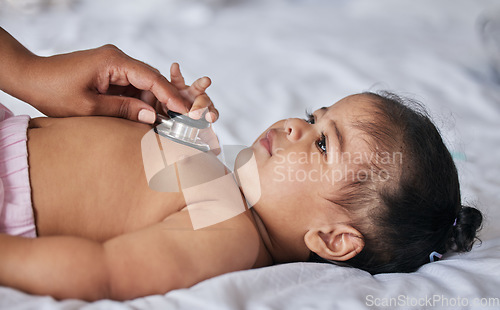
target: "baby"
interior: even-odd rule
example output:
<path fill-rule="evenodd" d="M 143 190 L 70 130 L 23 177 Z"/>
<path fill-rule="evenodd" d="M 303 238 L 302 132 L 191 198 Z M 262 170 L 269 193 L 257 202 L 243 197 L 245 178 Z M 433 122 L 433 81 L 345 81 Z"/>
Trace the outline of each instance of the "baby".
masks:
<path fill-rule="evenodd" d="M 361 268 L 373 274 L 383 272 L 409 272 L 449 251 L 470 251 L 482 221 L 481 213 L 475 208 L 462 206 L 456 167 L 437 130 L 424 113 L 414 111 L 397 96 L 387 93 L 362 93 L 345 98 L 329 107 L 321 108 L 304 119 L 294 118 L 278 121 L 256 139 L 253 145 L 239 154 L 232 174 L 217 158 L 214 151 L 204 153 L 167 139 L 156 133 L 150 125 L 110 117 L 30 118 L 26 116 L 12 116 L 5 110 L 0 127 L 2 194 L 0 225 L 0 235 L 0 284 L 35 294 L 90 300 L 106 298 L 125 300 L 191 286 L 201 281 L 224 273 L 288 262 L 311 261 L 331 262 Z"/>

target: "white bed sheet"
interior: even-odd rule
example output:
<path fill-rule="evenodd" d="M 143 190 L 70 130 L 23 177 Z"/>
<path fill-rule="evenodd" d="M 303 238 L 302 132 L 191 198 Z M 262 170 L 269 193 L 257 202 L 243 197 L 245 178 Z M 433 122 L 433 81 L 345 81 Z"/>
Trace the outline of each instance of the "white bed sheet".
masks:
<path fill-rule="evenodd" d="M 205 74 L 214 80 L 209 92 L 221 115 L 215 127 L 223 144 L 249 145 L 257 135 L 278 119 L 303 115 L 305 109 L 328 105 L 349 94 L 372 89 L 387 89 L 422 100 L 431 112 L 450 149 L 456 155 L 464 200 L 477 205 L 486 215 L 485 227 L 481 235 L 484 243 L 468 254 L 451 256 L 442 261 L 424 266 L 417 273 L 370 276 L 362 271 L 322 264 L 290 264 L 228 274 L 205 281 L 189 289 L 172 291 L 164 296 L 152 296 L 123 303 L 108 301 L 89 303 L 73 300 L 59 302 L 47 297 L 31 296 L 9 288 L 0 287 L 0 308 L 13 309 L 41 308 L 70 309 L 82 307 L 88 309 L 240 309 L 306 309 L 363 308 L 381 298 L 403 298 L 401 305 L 414 309 L 410 302 L 421 302 L 421 298 L 437 296 L 466 299 L 471 308 L 481 308 L 482 304 L 474 304 L 474 298 L 492 298 L 490 308 L 500 308 L 498 288 L 500 284 L 500 225 L 495 225 L 500 219 L 500 83 L 495 76 L 489 52 L 482 45 L 478 24 L 481 16 L 499 20 L 497 0 L 428 0 L 330 1 L 324 0 L 236 1 L 152 0 L 137 2 L 56 0 L 47 8 L 36 6 L 22 9 L 22 3 L 38 3 L 44 1 L 20 0 L 13 6 L 13 1 L 0 0 L 0 24 L 36 53 L 45 55 L 95 47 L 107 43 L 113 43 L 129 54 L 167 72 L 171 62 L 178 61 L 189 82 Z M 0 92 L 0 101 L 19 114 L 40 115 L 38 111 Z"/>
<path fill-rule="evenodd" d="M 34 307 L 49 309 L 73 309 L 83 307 L 83 309 L 211 309 L 215 310 L 254 309 L 335 309 L 404 308 L 411 309 L 436 308 L 499 309 L 500 305 L 498 290 L 500 286 L 500 239 L 487 241 L 470 253 L 448 257 L 444 260 L 423 266 L 416 272 L 409 274 L 383 274 L 372 276 L 368 273 L 357 269 L 314 263 L 295 263 L 231 273 L 207 280 L 189 289 L 176 290 L 164 295 L 156 295 L 125 302 L 105 300 L 89 304 L 76 300 L 67 300 L 59 302 L 49 297 L 36 297 L 8 288 L 0 289 L 0 306 L 6 305 L 11 309 L 23 309 Z"/>

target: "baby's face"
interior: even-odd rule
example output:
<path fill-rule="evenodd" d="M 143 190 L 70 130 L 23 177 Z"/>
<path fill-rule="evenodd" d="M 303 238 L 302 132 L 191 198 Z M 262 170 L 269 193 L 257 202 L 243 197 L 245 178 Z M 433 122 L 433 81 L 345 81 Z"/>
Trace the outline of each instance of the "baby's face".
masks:
<path fill-rule="evenodd" d="M 355 95 L 344 98 L 330 107 L 316 110 L 310 119 L 291 118 L 277 122 L 257 138 L 251 148 L 257 168 L 260 185 L 259 200 L 253 203 L 253 207 L 262 221 L 271 239 L 282 247 L 291 249 L 304 247 L 303 236 L 312 225 L 318 225 L 332 219 L 348 222 L 349 218 L 343 210 L 327 199 L 339 189 L 346 178 L 356 177 L 355 173 L 359 168 L 359 162 L 352 162 L 353 157 L 345 161 L 345 154 L 371 152 L 365 139 L 366 135 L 352 125 L 357 121 L 369 119 L 371 110 L 370 97 L 363 95 Z M 294 252 L 282 255 L 294 255 Z M 242 191 L 246 194 L 245 186 Z"/>

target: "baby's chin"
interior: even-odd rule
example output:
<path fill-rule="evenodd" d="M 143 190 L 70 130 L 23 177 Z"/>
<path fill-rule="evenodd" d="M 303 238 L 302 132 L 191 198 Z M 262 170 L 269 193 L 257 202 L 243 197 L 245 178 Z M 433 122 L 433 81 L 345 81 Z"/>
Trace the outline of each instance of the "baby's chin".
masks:
<path fill-rule="evenodd" d="M 255 155 L 252 148 L 248 148 L 241 150 L 235 161 L 234 170 L 237 183 L 246 199 L 251 206 L 255 205 L 260 198 L 261 194 L 260 180 Z"/>

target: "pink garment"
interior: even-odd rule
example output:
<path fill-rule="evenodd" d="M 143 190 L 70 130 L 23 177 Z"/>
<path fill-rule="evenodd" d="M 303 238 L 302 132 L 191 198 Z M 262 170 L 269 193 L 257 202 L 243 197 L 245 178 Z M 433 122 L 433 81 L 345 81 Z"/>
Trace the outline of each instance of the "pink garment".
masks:
<path fill-rule="evenodd" d="M 0 104 L 0 233 L 33 238 L 37 236 L 31 199 L 31 191 L 28 166 L 27 137 L 27 128 L 29 123 L 30 117 L 26 115 L 14 116 L 12 112 L 4 106 Z"/>

